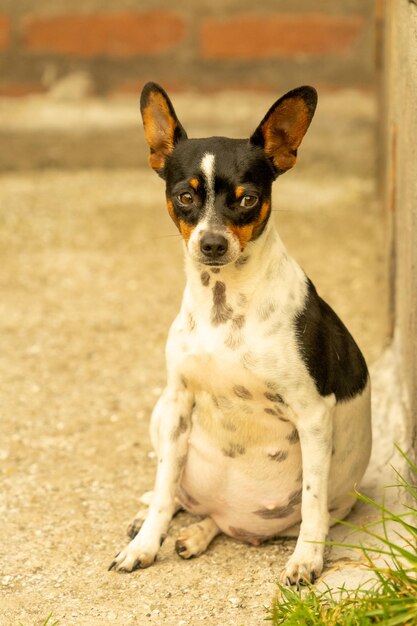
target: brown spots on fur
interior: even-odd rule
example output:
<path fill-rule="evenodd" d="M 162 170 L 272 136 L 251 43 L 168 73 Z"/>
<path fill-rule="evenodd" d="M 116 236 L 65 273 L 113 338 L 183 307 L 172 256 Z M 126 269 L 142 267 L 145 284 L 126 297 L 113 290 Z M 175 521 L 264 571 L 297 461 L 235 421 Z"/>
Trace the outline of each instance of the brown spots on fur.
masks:
<path fill-rule="evenodd" d="M 190 333 L 194 331 L 196 325 L 195 320 L 192 314 L 192 313 L 189 312 L 187 318 L 187 328 Z"/>
<path fill-rule="evenodd" d="M 177 474 L 175 480 L 177 483 L 180 479 L 186 463 L 187 455 L 182 455 L 184 456 L 179 457 L 177 461 Z"/>
<path fill-rule="evenodd" d="M 264 397 L 274 403 L 284 403 L 284 401 L 282 397 L 279 393 L 265 392 Z"/>
<path fill-rule="evenodd" d="M 211 271 L 213 274 L 217 274 L 220 273 L 220 268 L 218 267 L 213 267 L 212 269 L 211 267 Z"/>
<path fill-rule="evenodd" d="M 236 432 L 237 430 L 237 425 L 233 423 L 230 419 L 224 418 L 221 423 L 223 428 L 227 431 L 230 432 Z"/>
<path fill-rule="evenodd" d="M 299 434 L 296 428 L 294 428 L 292 432 L 286 437 L 290 444 L 295 444 L 299 442 Z"/>
<path fill-rule="evenodd" d="M 282 415 L 281 412 L 275 409 L 268 407 L 266 408 L 264 408 L 264 412 L 268 414 L 276 417 L 280 417 Z"/>
<path fill-rule="evenodd" d="M 242 337 L 240 333 L 232 332 L 231 332 L 225 340 L 225 344 L 229 349 L 233 350 L 237 350 L 241 344 L 242 342 Z"/>
<path fill-rule="evenodd" d="M 187 389 L 188 385 L 188 381 L 185 376 L 181 376 L 181 383 L 184 388 Z"/>
<path fill-rule="evenodd" d="M 249 260 L 250 256 L 248 255 L 245 256 L 241 255 L 235 262 L 235 267 L 238 268 L 239 268 L 245 265 Z"/>
<path fill-rule="evenodd" d="M 222 453 L 226 456 L 230 458 L 234 458 L 238 456 L 244 455 L 246 451 L 245 447 L 239 444 L 234 443 L 230 443 L 232 444 L 229 444 L 228 448 L 224 448 L 222 449 Z"/>
<path fill-rule="evenodd" d="M 189 180 L 189 181 L 190 186 L 195 190 L 193 191 L 197 191 L 199 186 L 199 181 L 197 178 L 193 178 Z"/>
<path fill-rule="evenodd" d="M 272 460 L 278 462 L 282 462 L 286 460 L 288 456 L 288 451 L 280 450 L 275 453 L 271 454 L 268 454 L 268 457 Z"/>
<path fill-rule="evenodd" d="M 239 241 L 241 251 L 243 251 L 249 241 L 255 240 L 262 232 L 270 213 L 270 203 L 267 199 L 262 205 L 257 220 L 249 224 L 242 226 L 237 226 L 233 224 L 227 224 L 227 228 Z M 235 264 L 236 266 L 237 260 Z"/>
<path fill-rule="evenodd" d="M 210 281 L 210 276 L 208 272 L 207 271 L 203 271 L 205 272 L 202 272 L 200 277 L 202 282 L 203 286 L 208 286 Z"/>
<path fill-rule="evenodd" d="M 249 351 L 243 354 L 241 358 L 241 361 L 244 368 L 250 370 L 256 366 L 258 362 L 257 358 L 255 354 Z"/>
<path fill-rule="evenodd" d="M 245 193 L 245 188 L 242 186 L 238 186 L 235 190 L 235 195 L 236 199 L 240 199 Z"/>
<path fill-rule="evenodd" d="M 211 316 L 211 320 L 212 324 L 216 326 L 227 322 L 231 318 L 233 313 L 233 309 L 226 303 L 226 286 L 224 282 L 216 281 L 215 285 L 212 290 L 213 292 L 213 304 Z"/>
<path fill-rule="evenodd" d="M 236 329 L 240 329 L 244 326 L 246 319 L 244 315 L 241 314 L 236 316 L 232 319 L 232 327 Z"/>
<path fill-rule="evenodd" d="M 238 527 L 229 526 L 228 533 L 229 531 L 230 536 L 240 541 L 248 543 L 255 546 L 258 546 L 269 539 L 269 536 L 257 534 Z"/>
<path fill-rule="evenodd" d="M 253 398 L 252 394 L 251 393 L 248 389 L 243 386 L 239 385 L 234 385 L 233 390 L 234 394 L 238 397 L 245 400 L 252 400 Z"/>
<path fill-rule="evenodd" d="M 241 344 L 243 339 L 240 330 L 244 325 L 246 321 L 245 315 L 237 315 L 232 318 L 231 331 L 225 341 L 226 346 L 233 350 L 237 349 Z"/>
<path fill-rule="evenodd" d="M 273 301 L 265 301 L 259 306 L 258 311 L 258 319 L 262 322 L 267 321 L 276 310 L 276 303 Z"/>
<path fill-rule="evenodd" d="M 278 519 L 287 517 L 295 512 L 294 507 L 301 502 L 302 490 L 294 491 L 290 496 L 287 504 L 273 507 L 269 508 L 265 507 L 252 512 L 256 515 L 264 519 Z"/>
<path fill-rule="evenodd" d="M 187 419 L 183 416 L 181 414 L 178 424 L 173 430 L 171 434 L 171 441 L 175 441 L 183 434 L 187 431 L 188 427 L 188 423 Z"/>

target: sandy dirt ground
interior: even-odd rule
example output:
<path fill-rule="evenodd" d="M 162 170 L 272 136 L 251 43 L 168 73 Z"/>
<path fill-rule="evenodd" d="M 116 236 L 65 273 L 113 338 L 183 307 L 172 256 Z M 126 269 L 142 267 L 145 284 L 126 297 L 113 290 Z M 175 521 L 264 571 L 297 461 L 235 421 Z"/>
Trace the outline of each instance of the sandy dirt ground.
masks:
<path fill-rule="evenodd" d="M 124 531 L 139 507 L 139 496 L 152 487 L 155 470 L 148 433 L 149 414 L 165 383 L 164 346 L 167 330 L 178 309 L 184 280 L 181 242 L 165 211 L 163 182 L 147 169 L 29 170 L 0 174 L 0 383 L 1 387 L 0 460 L 1 499 L 0 556 L 0 625 L 39 626 L 51 612 L 62 626 L 128 625 L 153 623 L 166 625 L 253 626 L 262 623 L 276 588 L 277 574 L 295 546 L 294 540 L 276 540 L 257 548 L 220 536 L 200 558 L 184 562 L 173 552 L 176 534 L 193 519 L 183 512 L 176 517 L 154 567 L 125 576 L 106 569 L 127 539 Z M 273 216 L 284 241 L 312 278 L 322 296 L 331 303 L 350 328 L 370 363 L 379 355 L 387 337 L 383 217 L 375 199 L 373 175 L 375 106 L 369 95 L 350 93 L 323 97 L 322 111 L 295 169 L 275 184 Z M 248 110 L 246 129 L 249 133 L 257 121 Z M 184 124 L 187 118 L 187 100 L 182 101 Z M 335 565 L 331 553 L 325 567 Z"/>

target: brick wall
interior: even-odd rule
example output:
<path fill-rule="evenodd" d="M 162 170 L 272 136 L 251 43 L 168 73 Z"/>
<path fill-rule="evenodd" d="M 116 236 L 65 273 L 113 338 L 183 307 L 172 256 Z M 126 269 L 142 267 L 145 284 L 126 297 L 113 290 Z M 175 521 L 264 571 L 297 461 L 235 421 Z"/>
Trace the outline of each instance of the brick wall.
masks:
<path fill-rule="evenodd" d="M 181 0 L 172 3 L 168 0 L 86 0 L 79 2 L 64 0 L 0 0 L 0 94 L 13 95 L 45 91 L 64 78 L 73 75 L 84 75 L 92 92 L 100 94 L 135 91 L 149 79 L 159 81 L 171 89 L 195 88 L 210 91 L 224 88 L 263 89 L 282 89 L 306 82 L 334 88 L 345 86 L 369 87 L 373 80 L 373 0 L 315 0 L 264 0 L 255 11 L 253 0 L 201 0 L 197 3 Z"/>

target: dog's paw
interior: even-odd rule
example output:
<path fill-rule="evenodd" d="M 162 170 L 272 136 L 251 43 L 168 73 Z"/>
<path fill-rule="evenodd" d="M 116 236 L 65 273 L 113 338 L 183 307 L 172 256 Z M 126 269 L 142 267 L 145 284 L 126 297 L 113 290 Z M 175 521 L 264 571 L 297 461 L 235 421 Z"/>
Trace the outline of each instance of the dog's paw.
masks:
<path fill-rule="evenodd" d="M 137 535 L 143 524 L 146 518 L 148 513 L 148 509 L 144 508 L 137 513 L 135 517 L 129 525 L 127 529 L 127 534 L 132 540 Z"/>
<path fill-rule="evenodd" d="M 175 549 L 177 553 L 181 558 L 188 559 L 202 554 L 207 548 L 212 540 L 219 532 L 219 530 L 214 521 L 209 518 L 205 518 L 199 522 L 193 524 L 181 530 L 175 545 Z"/>
<path fill-rule="evenodd" d="M 189 559 L 197 556 L 203 552 L 207 548 L 206 543 L 201 541 L 201 537 L 198 532 L 194 532 L 188 528 L 183 528 L 175 544 L 175 548 L 176 552 L 181 558 L 185 559 Z"/>
<path fill-rule="evenodd" d="M 118 554 L 109 566 L 108 571 L 112 570 L 129 573 L 139 569 L 143 569 L 148 567 L 153 564 L 156 558 L 156 553 L 143 551 L 135 546 L 131 542 L 127 547 Z"/>
<path fill-rule="evenodd" d="M 288 586 L 293 585 L 299 586 L 308 583 L 314 584 L 322 572 L 323 566 L 323 557 L 318 554 L 305 558 L 302 555 L 298 556 L 294 554 L 288 561 L 280 576 L 280 582 Z"/>

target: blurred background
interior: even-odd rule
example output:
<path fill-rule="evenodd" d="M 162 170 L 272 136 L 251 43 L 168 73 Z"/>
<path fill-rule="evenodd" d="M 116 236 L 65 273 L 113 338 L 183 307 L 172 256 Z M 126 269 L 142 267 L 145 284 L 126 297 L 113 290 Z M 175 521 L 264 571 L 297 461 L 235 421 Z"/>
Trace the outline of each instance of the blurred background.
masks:
<path fill-rule="evenodd" d="M 178 311 L 184 282 L 181 240 L 166 212 L 163 183 L 148 167 L 138 103 L 141 87 L 150 79 L 166 88 L 190 137 L 213 135 L 249 137 L 275 99 L 301 84 L 313 84 L 320 94 L 317 112 L 300 149 L 297 166 L 274 184 L 273 217 L 285 244 L 350 329 L 371 365 L 392 340 L 394 325 L 402 336 L 401 369 L 407 394 L 401 395 L 399 383 L 390 398 L 409 397 L 408 416 L 417 414 L 416 365 L 416 306 L 417 226 L 415 114 L 417 5 L 405 0 L 264 0 L 256 9 L 250 0 L 141 0 L 0 0 L 0 379 L 2 383 L 0 435 L 0 477 L 2 481 L 0 547 L 0 624 L 42 624 L 50 611 L 66 625 L 125 624 L 226 625 L 262 623 L 280 568 L 293 547 L 292 541 L 268 544 L 257 550 L 219 537 L 205 556 L 184 565 L 174 554 L 175 533 L 171 533 L 162 548 L 158 565 L 131 577 L 106 575 L 106 567 L 125 541 L 124 529 L 137 511 L 139 495 L 152 487 L 155 468 L 148 435 L 149 414 L 165 383 L 164 345 L 169 326 Z M 378 445 L 386 420 L 376 430 L 378 468 L 388 464 Z M 367 493 L 372 494 L 382 478 L 380 471 L 367 477 Z M 397 380 L 390 369 L 382 387 L 387 394 Z M 175 531 L 190 520 L 181 514 L 172 525 Z M 415 426 L 399 417 L 397 423 L 415 434 Z"/>
<path fill-rule="evenodd" d="M 44 0 L 34 3 L 29 0 L 0 0 L 0 96 L 16 98 L 42 94 L 61 102 L 89 97 L 118 98 L 128 95 L 138 96 L 142 85 L 149 80 L 159 82 L 171 93 L 196 92 L 191 111 L 198 110 L 203 97 L 225 91 L 249 94 L 270 93 L 273 98 L 300 84 L 313 84 L 322 93 L 351 88 L 370 95 L 374 87 L 378 45 L 375 0 L 346 0 L 342 2 L 298 0 L 266 0 L 258 10 L 248 0 L 202 1 L 197 3 L 144 0 L 88 0 L 74 3 L 67 0 Z M 0 168 L 38 165 L 86 165 L 104 164 L 109 157 L 108 146 L 100 144 L 105 124 L 98 111 L 74 113 L 63 107 L 28 111 L 26 118 L 20 102 L 12 106 L 11 118 L 3 112 L 0 139 L 10 149 L 0 151 Z M 138 132 L 133 137 L 127 132 L 123 154 L 118 153 L 114 166 L 139 164 Z M 51 126 L 63 128 L 69 124 L 73 133 L 84 131 L 81 144 L 71 145 L 49 142 Z M 99 136 L 95 148 L 84 139 L 88 122 Z M 125 117 L 126 126 L 128 114 L 114 108 L 114 116 Z M 37 142 L 36 129 L 42 124 L 42 141 Z M 32 133 L 31 152 L 27 153 L 28 131 Z M 19 130 L 24 131 L 25 137 L 19 137 Z"/>

